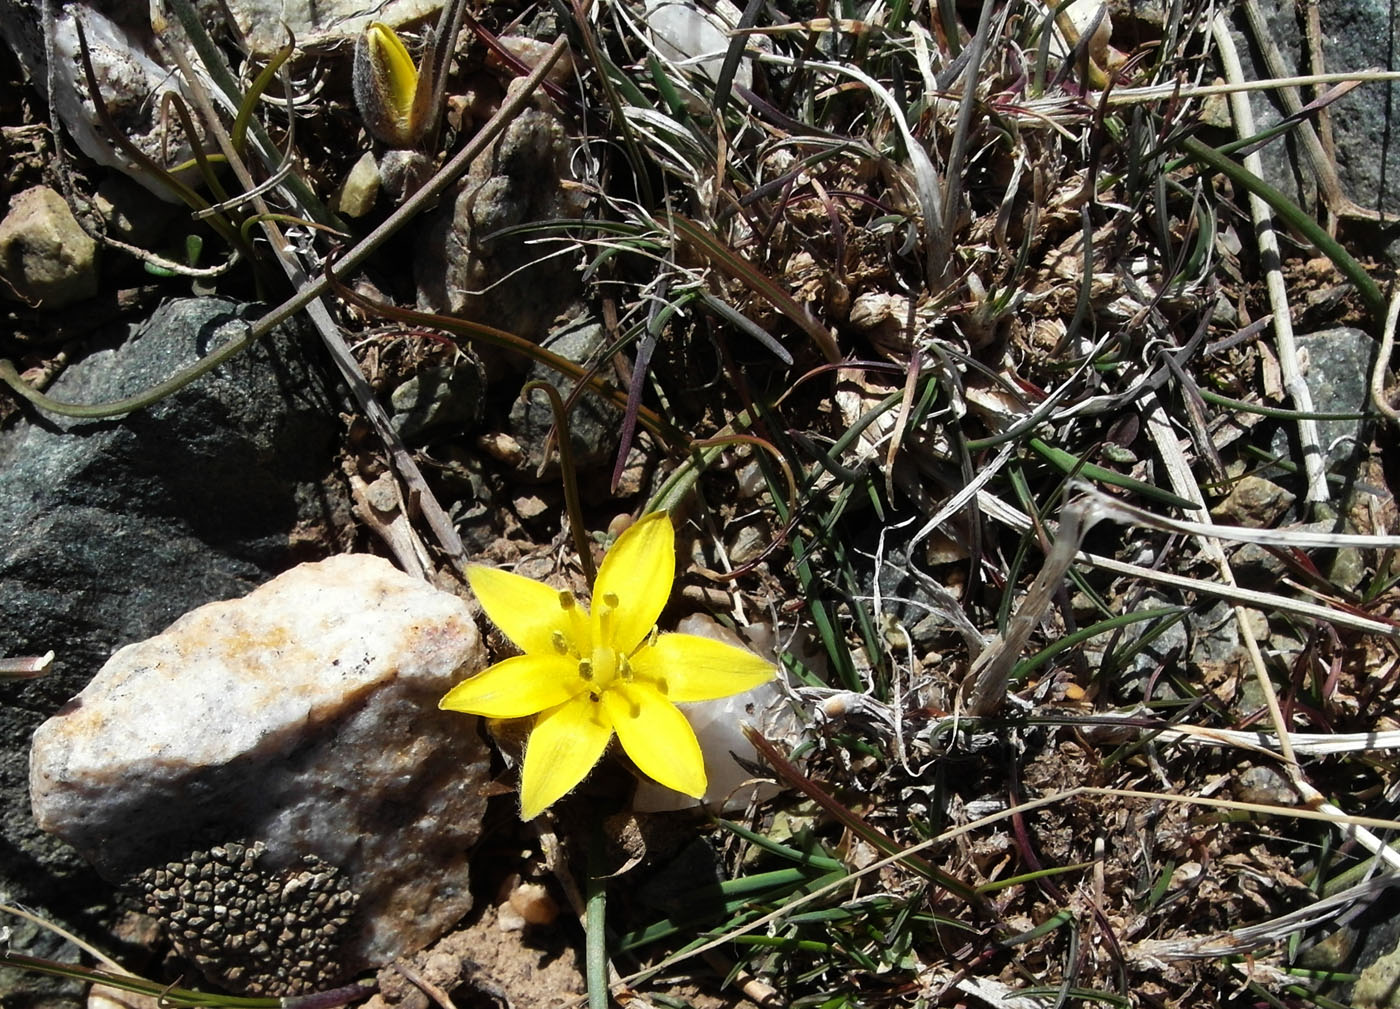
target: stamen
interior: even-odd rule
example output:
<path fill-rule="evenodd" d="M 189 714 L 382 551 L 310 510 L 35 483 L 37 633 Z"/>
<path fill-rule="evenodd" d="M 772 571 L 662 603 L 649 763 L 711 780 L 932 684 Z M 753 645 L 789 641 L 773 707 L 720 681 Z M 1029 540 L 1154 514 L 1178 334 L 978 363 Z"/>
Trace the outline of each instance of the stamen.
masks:
<path fill-rule="evenodd" d="M 619 600 L 616 593 L 609 592 L 603 594 L 600 599 L 595 600 L 595 615 L 598 621 L 597 628 L 599 638 L 595 644 L 607 644 L 611 642 L 612 636 L 612 614 L 618 608 Z"/>
<path fill-rule="evenodd" d="M 655 647 L 659 636 L 659 631 L 658 627 L 654 625 L 646 637 L 639 642 L 628 656 L 634 656 L 640 652 L 645 648 Z"/>
<path fill-rule="evenodd" d="M 569 644 L 566 636 L 561 630 L 554 630 L 551 634 L 551 644 L 553 648 L 558 654 L 563 655 L 568 654 L 569 650 Z"/>
<path fill-rule="evenodd" d="M 579 676 L 586 681 L 591 681 L 593 678 L 593 665 L 591 659 L 580 659 L 578 665 Z"/>
<path fill-rule="evenodd" d="M 558 596 L 561 609 L 568 611 L 574 608 L 576 601 L 572 593 L 568 590 L 560 590 Z"/>
<path fill-rule="evenodd" d="M 618 663 L 618 669 L 623 681 L 629 683 L 633 681 L 633 672 L 627 657 L 619 654 L 617 659 Z"/>
<path fill-rule="evenodd" d="M 600 703 L 600 694 L 595 692 L 590 691 L 589 695 L 590 699 L 593 703 Z"/>

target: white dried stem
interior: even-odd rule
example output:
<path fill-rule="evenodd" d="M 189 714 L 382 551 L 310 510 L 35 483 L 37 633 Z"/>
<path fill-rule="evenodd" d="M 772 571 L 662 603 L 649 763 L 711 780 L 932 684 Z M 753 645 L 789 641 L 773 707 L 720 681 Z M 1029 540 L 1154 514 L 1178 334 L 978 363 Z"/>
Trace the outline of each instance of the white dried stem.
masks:
<path fill-rule="evenodd" d="M 1191 472 L 1189 463 L 1171 426 L 1159 395 L 1154 393 L 1151 398 L 1147 418 L 1149 431 L 1163 459 L 1175 493 L 1195 503 L 1195 511 L 1202 525 L 1209 528 L 1211 519 L 1198 483 Z M 1236 603 L 1233 608 L 1241 639 L 1245 646 L 1280 742 L 1280 751 L 1296 784 L 1302 785 L 1302 775 L 1292 748 L 1286 723 L 1256 638 L 1252 630 L 1244 607 Z M 1201 536 L 1199 540 L 1206 554 L 1217 567 L 1226 585 L 1237 587 L 1231 566 L 1219 540 L 1211 536 Z"/>
<path fill-rule="evenodd" d="M 1296 409 L 1305 415 L 1314 412 L 1311 396 L 1298 364 L 1297 353 L 1278 243 L 1269 206 L 1262 198 L 1250 192 L 1248 200 L 1271 307 L 1278 354 L 1286 387 Z M 1317 423 L 1310 418 L 1300 418 L 1297 423 L 1307 485 L 1305 499 L 1312 504 L 1330 500 Z M 1243 81 L 1243 73 L 1224 13 L 1212 20 L 1212 31 L 1226 79 L 1231 82 Z M 1229 102 L 1236 131 L 1242 138 L 1252 136 L 1256 129 L 1247 94 L 1231 93 Z M 1263 175 L 1262 160 L 1256 150 L 1243 158 L 1243 166 L 1258 177 Z"/>
<path fill-rule="evenodd" d="M 1101 555 L 1081 551 L 1076 557 L 1078 561 L 1095 568 L 1173 588 L 1239 603 L 1266 612 L 1282 612 L 1309 619 L 1328 622 L 1340 627 L 1392 637 L 1400 637 L 1400 628 L 1393 624 L 1303 600 L 1153 569 Z M 1023 532 L 1034 527 L 1029 517 L 986 491 L 978 494 L 978 505 L 985 513 L 1012 528 Z M 1107 516 L 1119 521 L 1132 522 L 1135 509 L 1130 509 L 1106 495 L 1099 495 Z M 1217 527 L 1222 533 L 1234 527 Z"/>
<path fill-rule="evenodd" d="M 1400 415 L 1391 405 L 1385 391 L 1385 379 L 1394 346 L 1397 324 L 1400 319 L 1400 289 L 1391 298 L 1384 324 L 1381 343 L 1369 385 L 1371 401 L 1376 410 L 1385 416 L 1393 423 L 1400 425 Z"/>

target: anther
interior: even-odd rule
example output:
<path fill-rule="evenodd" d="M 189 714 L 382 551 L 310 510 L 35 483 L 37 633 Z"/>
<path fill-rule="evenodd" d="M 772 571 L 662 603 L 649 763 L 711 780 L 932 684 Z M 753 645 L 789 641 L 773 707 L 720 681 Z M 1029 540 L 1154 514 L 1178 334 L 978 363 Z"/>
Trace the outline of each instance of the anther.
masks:
<path fill-rule="evenodd" d="M 560 590 L 558 595 L 560 607 L 566 611 L 573 609 L 576 602 L 572 593 L 568 590 Z"/>
<path fill-rule="evenodd" d="M 580 659 L 578 666 L 579 676 L 586 681 L 592 680 L 593 676 L 593 668 L 591 659 Z"/>
<path fill-rule="evenodd" d="M 616 609 L 619 605 L 619 598 L 616 593 L 609 592 L 604 594 L 602 598 L 604 605 L 611 609 Z"/>
<path fill-rule="evenodd" d="M 561 655 L 567 654 L 569 650 L 568 640 L 565 634 L 559 630 L 554 630 L 551 634 L 551 645 L 556 652 Z"/>

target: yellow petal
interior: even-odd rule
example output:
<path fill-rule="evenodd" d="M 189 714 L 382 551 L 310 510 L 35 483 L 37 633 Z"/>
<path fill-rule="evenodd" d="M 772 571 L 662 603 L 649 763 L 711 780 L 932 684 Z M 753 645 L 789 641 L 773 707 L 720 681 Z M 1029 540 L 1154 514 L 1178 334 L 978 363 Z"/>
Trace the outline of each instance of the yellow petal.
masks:
<path fill-rule="evenodd" d="M 533 819 L 583 780 L 605 751 L 613 730 L 599 704 L 585 693 L 540 715 L 528 741 L 522 770 L 521 793 L 521 815 L 524 820 Z"/>
<path fill-rule="evenodd" d="M 417 87 L 418 70 L 403 41 L 390 26 L 374 21 L 366 30 L 367 39 L 376 68 L 381 70 L 385 83 L 385 92 L 391 107 L 403 125 L 407 127 Z"/>
<path fill-rule="evenodd" d="M 654 512 L 642 517 L 622 534 L 605 556 L 594 585 L 592 610 L 595 643 L 607 644 L 626 655 L 650 633 L 667 601 L 673 584 L 675 565 L 674 530 L 667 512 Z M 609 597 L 616 597 L 616 609 L 608 612 Z"/>
<path fill-rule="evenodd" d="M 775 666 L 747 650 L 704 637 L 677 633 L 660 634 L 654 645 L 645 646 L 629 659 L 634 674 L 646 680 L 654 682 L 669 701 L 679 703 L 716 699 L 749 690 L 773 678 L 776 672 Z"/>
<path fill-rule="evenodd" d="M 411 146 L 417 140 L 413 118 L 414 97 L 418 89 L 418 71 L 405 45 L 391 27 L 379 22 L 372 22 L 364 31 L 356 48 L 353 85 L 356 101 L 366 125 L 375 136 L 389 145 L 399 147 Z"/>
<path fill-rule="evenodd" d="M 643 685 L 617 683 L 603 694 L 603 701 L 624 750 L 641 771 L 668 788 L 698 798 L 704 795 L 707 784 L 702 753 L 693 729 L 678 709 L 655 690 Z"/>
<path fill-rule="evenodd" d="M 528 654 L 504 660 L 454 686 L 440 701 L 439 708 L 496 718 L 511 718 L 532 715 L 562 703 L 584 690 L 586 685 L 579 676 L 576 662 L 563 656 Z"/>
<path fill-rule="evenodd" d="M 472 564 L 466 571 L 469 583 L 488 616 L 517 647 L 529 654 L 559 654 L 554 644 L 556 632 L 563 634 L 565 643 L 574 645 L 581 655 L 588 655 L 586 611 L 575 601 L 572 614 L 561 605 L 561 592 L 542 583 L 501 569 Z M 586 640 L 577 640 L 581 631 Z"/>

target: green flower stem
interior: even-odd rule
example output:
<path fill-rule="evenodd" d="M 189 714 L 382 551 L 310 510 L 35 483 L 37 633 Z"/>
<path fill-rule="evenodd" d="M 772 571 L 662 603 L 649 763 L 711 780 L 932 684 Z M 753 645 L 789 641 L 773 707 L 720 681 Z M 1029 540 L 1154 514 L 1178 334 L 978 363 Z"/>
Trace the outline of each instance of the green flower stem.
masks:
<path fill-rule="evenodd" d="M 1078 457 L 1066 451 L 1050 446 L 1041 439 L 1033 437 L 1027 441 L 1028 446 L 1061 471 L 1072 475 L 1076 473 L 1087 479 L 1133 491 L 1151 500 L 1188 511 L 1197 507 L 1194 503 L 1155 486 L 1083 461 Z"/>
<path fill-rule="evenodd" d="M 239 106 L 231 132 L 231 136 L 234 148 L 241 153 L 244 151 L 248 128 L 259 99 L 285 62 L 292 54 L 295 48 L 293 44 L 288 44 L 274 54 L 262 71 L 258 74 Z"/>
<path fill-rule="evenodd" d="M 1375 413 L 1351 412 L 1304 412 L 1252 403 L 1227 397 L 1199 387 L 1197 391 L 1205 402 L 1237 411 L 1255 414 L 1266 417 L 1285 420 L 1311 419 L 1317 421 L 1346 421 L 1363 420 L 1375 417 Z"/>
<path fill-rule="evenodd" d="M 606 876 L 602 862 L 604 844 L 602 819 L 595 822 L 589 844 L 587 890 L 585 910 L 585 954 L 586 984 L 589 1009 L 608 1009 L 609 999 L 608 964 L 605 927 L 606 897 Z"/>
<path fill-rule="evenodd" d="M 1039 652 L 1017 664 L 1010 676 L 1011 683 L 1023 683 L 1032 672 L 1058 654 L 1074 647 L 1094 637 L 1141 621 L 1179 616 L 1187 611 L 1187 607 L 1162 607 L 1129 612 L 1098 622 L 1059 639 Z"/>

